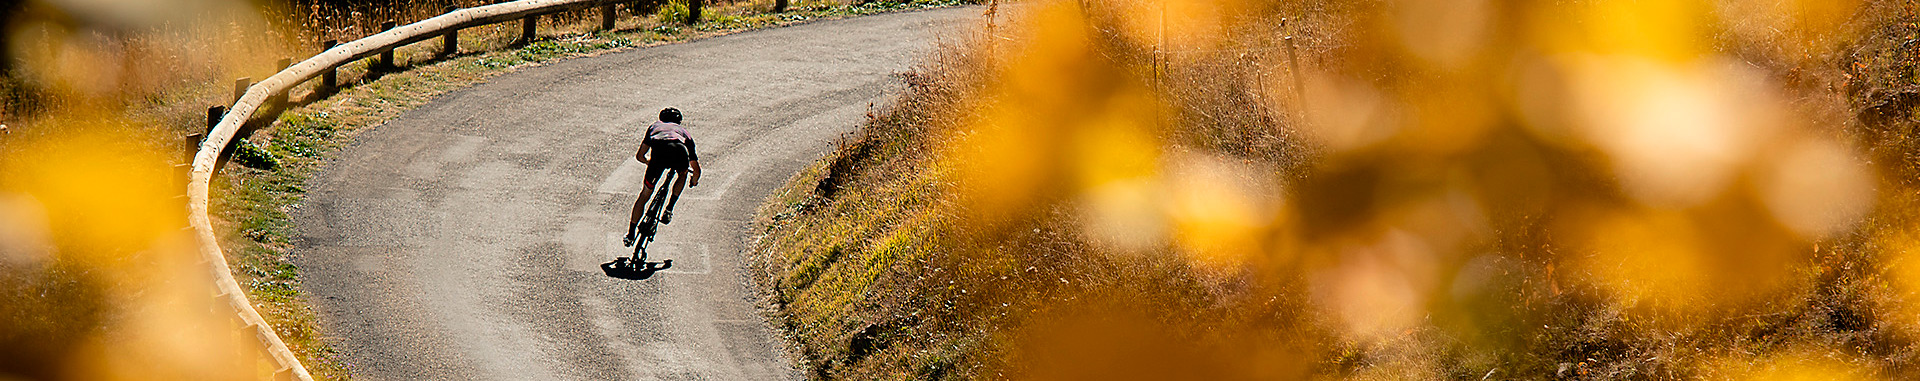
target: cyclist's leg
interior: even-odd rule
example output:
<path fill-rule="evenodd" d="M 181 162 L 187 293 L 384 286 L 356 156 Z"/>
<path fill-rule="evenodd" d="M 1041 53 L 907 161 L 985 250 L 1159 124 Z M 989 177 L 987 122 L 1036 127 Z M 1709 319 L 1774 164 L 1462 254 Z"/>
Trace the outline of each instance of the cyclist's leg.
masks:
<path fill-rule="evenodd" d="M 633 246 L 634 242 L 637 238 L 638 228 L 638 220 L 646 200 L 643 194 L 639 199 L 635 201 L 628 226 L 628 230 L 623 239 L 623 245 L 628 246 Z"/>
<path fill-rule="evenodd" d="M 665 205 L 661 220 L 662 223 L 670 223 L 673 213 L 673 209 L 687 180 L 687 176 L 683 171 L 677 170 L 671 170 L 668 176 L 674 176 L 673 187 L 668 193 L 670 194 Z"/>
<path fill-rule="evenodd" d="M 643 186 L 634 210 L 631 220 L 636 223 L 642 220 L 646 216 L 647 208 L 646 204 L 652 201 L 656 187 L 661 181 L 662 177 L 671 167 L 663 164 L 656 160 L 648 165 L 643 178 Z"/>
<path fill-rule="evenodd" d="M 665 209 L 665 204 L 668 192 L 665 188 L 670 183 L 674 181 L 674 174 L 670 168 L 662 173 L 661 177 L 655 182 L 654 192 L 651 196 L 648 213 L 644 216 L 646 221 L 658 221 L 660 217 L 660 212 Z"/>
<path fill-rule="evenodd" d="M 632 210 L 628 226 L 628 230 L 623 240 L 623 244 L 627 246 L 632 246 L 637 238 L 639 224 L 639 220 L 643 212 L 644 207 L 647 200 L 647 193 L 641 193 L 635 202 Z"/>
<path fill-rule="evenodd" d="M 644 188 L 642 192 L 638 195 L 631 212 L 629 224 L 630 226 L 638 224 L 639 221 L 644 212 L 645 204 L 648 200 L 647 199 L 651 192 L 652 185 L 648 183 Z"/>
<path fill-rule="evenodd" d="M 680 181 L 676 181 L 673 185 L 672 194 L 669 202 L 667 206 L 667 210 L 670 214 L 676 204 L 687 182 L 687 176 L 689 176 L 684 169 L 674 169 L 675 173 L 678 174 Z"/>
<path fill-rule="evenodd" d="M 682 144 L 675 142 L 664 147 L 659 151 L 669 154 L 662 156 L 668 158 L 662 163 L 668 166 L 669 176 L 671 187 L 671 193 L 662 215 L 662 222 L 667 222 L 671 220 L 673 208 L 682 192 L 688 179 L 687 169 L 688 165 L 687 148 Z"/>
<path fill-rule="evenodd" d="M 652 151 L 651 160 L 647 161 L 643 179 L 643 187 L 638 197 L 630 217 L 630 225 L 638 224 L 646 211 L 646 204 L 652 196 L 655 185 L 663 171 L 672 167 L 661 162 L 662 154 L 660 145 L 665 143 L 647 138 L 642 144 L 649 148 L 645 151 Z"/>
<path fill-rule="evenodd" d="M 646 210 L 646 205 L 652 195 L 655 182 L 665 168 L 651 164 L 649 164 L 643 183 L 643 188 L 636 201 L 631 212 L 628 233 L 623 241 L 625 245 L 631 246 L 636 239 L 640 229 L 640 221 Z"/>

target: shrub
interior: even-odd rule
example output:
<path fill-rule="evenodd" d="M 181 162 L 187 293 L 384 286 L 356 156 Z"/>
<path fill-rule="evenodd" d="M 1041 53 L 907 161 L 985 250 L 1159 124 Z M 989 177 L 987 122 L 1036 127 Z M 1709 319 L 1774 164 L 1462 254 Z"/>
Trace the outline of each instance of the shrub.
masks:
<path fill-rule="evenodd" d="M 665 24 L 672 24 L 685 23 L 690 12 L 686 0 L 669 1 L 666 5 L 661 6 L 655 16 L 658 23 Z"/>

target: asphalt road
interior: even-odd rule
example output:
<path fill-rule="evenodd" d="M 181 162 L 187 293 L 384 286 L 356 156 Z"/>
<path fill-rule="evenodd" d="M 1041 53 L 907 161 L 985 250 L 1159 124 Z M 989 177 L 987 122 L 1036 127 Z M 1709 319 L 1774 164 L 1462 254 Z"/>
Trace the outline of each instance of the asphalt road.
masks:
<path fill-rule="evenodd" d="M 801 378 L 758 310 L 743 267 L 749 217 L 768 194 L 826 150 L 831 139 L 856 128 L 871 104 L 882 105 L 903 87 L 893 73 L 909 69 L 933 44 L 979 16 L 976 8 L 961 8 L 880 15 L 780 28 L 565 61 L 519 71 L 443 97 L 362 135 L 308 184 L 308 200 L 294 212 L 299 234 L 293 252 L 303 271 L 303 287 L 356 378 L 383 380 L 507 379 L 512 380 L 585 379 L 734 380 Z M 683 109 L 707 171 L 701 187 L 689 189 L 656 244 L 655 258 L 674 258 L 676 266 L 644 281 L 607 278 L 597 266 L 629 251 L 619 243 L 644 167 L 631 157 L 658 109 L 671 106 Z"/>

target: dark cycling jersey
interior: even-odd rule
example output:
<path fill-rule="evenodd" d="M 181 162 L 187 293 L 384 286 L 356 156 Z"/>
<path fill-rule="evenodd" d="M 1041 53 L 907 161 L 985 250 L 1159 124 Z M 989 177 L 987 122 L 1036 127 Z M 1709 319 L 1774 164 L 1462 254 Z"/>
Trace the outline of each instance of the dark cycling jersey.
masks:
<path fill-rule="evenodd" d="M 651 153 L 648 167 L 645 176 L 646 184 L 653 184 L 666 169 L 686 170 L 690 161 L 697 161 L 698 157 L 691 134 L 678 124 L 665 122 L 656 122 L 648 128 L 646 138 L 642 143 L 648 146 Z"/>
<path fill-rule="evenodd" d="M 648 127 L 645 140 L 650 141 L 676 141 L 686 146 L 689 160 L 698 160 L 694 140 L 691 135 L 684 127 L 677 123 L 661 122 L 656 122 Z"/>

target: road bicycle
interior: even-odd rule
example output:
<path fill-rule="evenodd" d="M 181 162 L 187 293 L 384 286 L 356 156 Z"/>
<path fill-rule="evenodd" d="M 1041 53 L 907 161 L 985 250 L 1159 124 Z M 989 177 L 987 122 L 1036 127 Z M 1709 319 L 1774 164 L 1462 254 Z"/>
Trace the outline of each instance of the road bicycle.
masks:
<path fill-rule="evenodd" d="M 687 177 L 684 169 L 671 169 L 664 171 L 659 182 L 655 186 L 640 221 L 630 229 L 638 229 L 638 236 L 633 244 L 634 250 L 631 256 L 618 258 L 601 266 L 608 276 L 626 279 L 646 279 L 654 273 L 672 267 L 672 260 L 668 259 L 657 262 L 647 262 L 649 244 L 653 241 L 661 224 L 661 216 L 670 204 L 669 199 L 675 185 Z"/>

